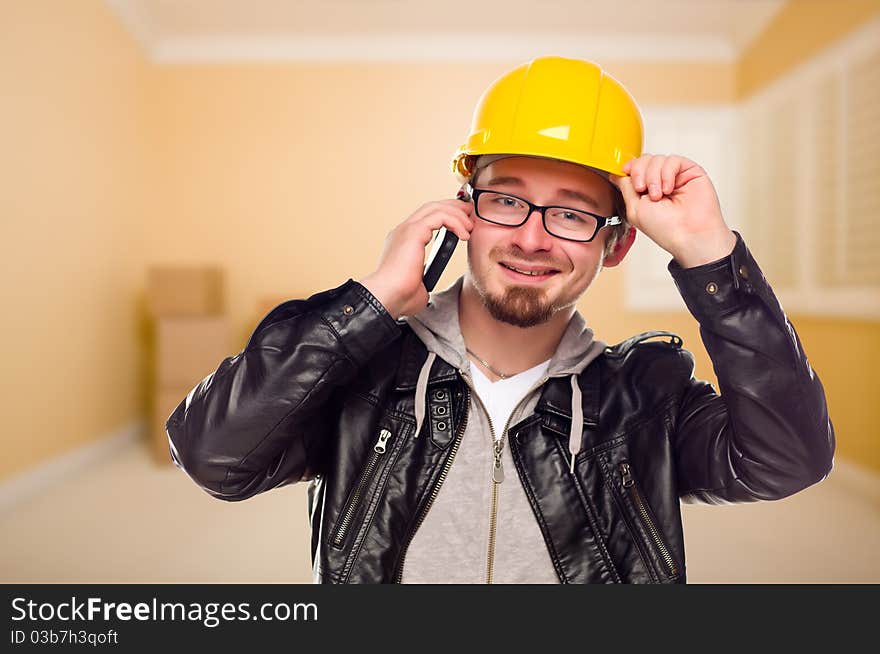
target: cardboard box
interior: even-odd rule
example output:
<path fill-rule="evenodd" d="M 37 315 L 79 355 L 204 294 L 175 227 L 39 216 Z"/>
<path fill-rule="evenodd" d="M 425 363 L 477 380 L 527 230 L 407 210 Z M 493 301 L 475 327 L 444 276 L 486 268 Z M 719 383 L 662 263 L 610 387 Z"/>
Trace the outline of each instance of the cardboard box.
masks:
<path fill-rule="evenodd" d="M 153 407 L 153 412 L 150 429 L 150 448 L 154 458 L 157 462 L 171 464 L 173 463 L 170 452 L 170 448 L 165 424 L 172 413 L 180 403 L 184 401 L 192 387 L 175 387 L 163 388 L 154 388 Z"/>
<path fill-rule="evenodd" d="M 147 301 L 150 313 L 154 317 L 204 316 L 222 314 L 225 309 L 224 286 L 224 270 L 219 266 L 178 266 L 162 265 L 150 267 L 147 272 Z"/>
<path fill-rule="evenodd" d="M 231 346 L 231 329 L 229 316 L 209 316 L 205 317 L 161 317 L 156 322 L 156 385 L 161 388 L 169 388 L 192 387 L 209 374 L 215 371 L 226 357 L 236 354 Z"/>

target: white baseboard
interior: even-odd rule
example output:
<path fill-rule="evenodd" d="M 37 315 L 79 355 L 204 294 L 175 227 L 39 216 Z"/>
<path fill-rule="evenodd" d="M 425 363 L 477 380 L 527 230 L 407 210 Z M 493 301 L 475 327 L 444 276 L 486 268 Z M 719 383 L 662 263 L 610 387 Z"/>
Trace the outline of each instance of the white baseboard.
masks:
<path fill-rule="evenodd" d="M 75 449 L 0 483 L 0 513 L 12 508 L 41 491 L 49 488 L 68 478 L 84 471 L 100 461 L 106 459 L 135 444 L 143 438 L 146 424 L 143 418 L 132 422 L 125 426 L 114 431 L 95 442 Z"/>

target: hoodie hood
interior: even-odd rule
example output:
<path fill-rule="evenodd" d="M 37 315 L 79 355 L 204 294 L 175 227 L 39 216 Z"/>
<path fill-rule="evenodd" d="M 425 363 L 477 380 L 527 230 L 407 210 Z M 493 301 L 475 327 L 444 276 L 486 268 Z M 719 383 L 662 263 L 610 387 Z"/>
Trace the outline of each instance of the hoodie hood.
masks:
<path fill-rule="evenodd" d="M 426 410 L 427 381 L 434 359 L 438 356 L 459 370 L 464 377 L 469 378 L 470 365 L 460 328 L 458 304 L 464 277 L 460 276 L 454 283 L 444 290 L 430 294 L 429 305 L 416 315 L 403 318 L 428 349 L 428 356 L 419 373 L 415 394 L 416 436 L 420 433 Z M 578 376 L 588 365 L 604 351 L 607 343 L 593 338 L 593 331 L 586 326 L 586 322 L 579 312 L 575 311 L 552 357 L 546 374 L 547 378 L 569 376 L 572 390 L 571 401 L 571 425 L 569 437 L 569 449 L 571 456 L 571 470 L 573 473 L 574 459 L 581 446 L 583 422 L 583 408 Z"/>

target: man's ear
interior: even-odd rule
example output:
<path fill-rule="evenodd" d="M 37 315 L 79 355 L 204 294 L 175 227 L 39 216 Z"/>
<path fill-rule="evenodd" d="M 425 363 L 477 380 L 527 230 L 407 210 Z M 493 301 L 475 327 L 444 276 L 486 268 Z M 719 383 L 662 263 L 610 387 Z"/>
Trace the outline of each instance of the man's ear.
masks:
<path fill-rule="evenodd" d="M 633 226 L 629 228 L 622 238 L 619 239 L 610 253 L 604 257 L 603 264 L 604 267 L 612 267 L 618 265 L 623 259 L 633 245 L 636 235 L 636 230 Z"/>

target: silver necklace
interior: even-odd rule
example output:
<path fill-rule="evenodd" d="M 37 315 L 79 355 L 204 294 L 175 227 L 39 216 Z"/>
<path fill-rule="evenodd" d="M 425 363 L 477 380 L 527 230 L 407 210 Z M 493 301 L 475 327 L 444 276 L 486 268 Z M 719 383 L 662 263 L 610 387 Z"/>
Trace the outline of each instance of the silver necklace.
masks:
<path fill-rule="evenodd" d="M 506 379 L 511 376 L 500 372 L 491 366 L 488 362 L 481 358 L 466 346 L 466 351 L 473 356 L 484 366 L 494 374 L 502 379 Z"/>

